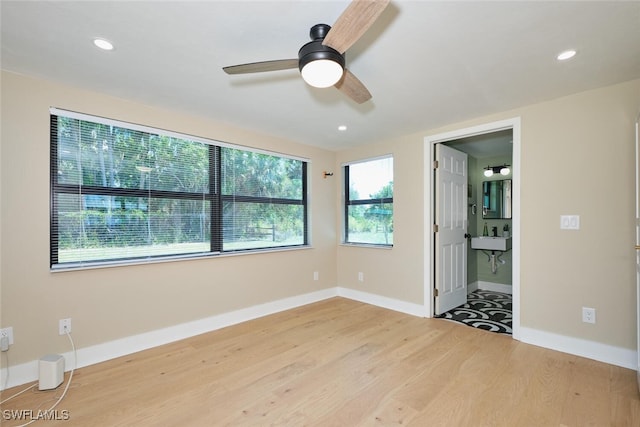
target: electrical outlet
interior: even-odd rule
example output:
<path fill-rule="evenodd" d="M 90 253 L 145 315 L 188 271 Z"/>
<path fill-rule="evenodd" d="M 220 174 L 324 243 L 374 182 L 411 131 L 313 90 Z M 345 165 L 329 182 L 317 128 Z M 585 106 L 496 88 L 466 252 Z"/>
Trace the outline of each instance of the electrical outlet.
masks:
<path fill-rule="evenodd" d="M 319 279 L 319 272 L 315 271 L 314 273 L 313 271 L 313 279 L 314 281 L 318 281 Z"/>
<path fill-rule="evenodd" d="M 358 281 L 363 282 L 364 282 L 364 276 L 363 272 L 358 272 Z"/>
<path fill-rule="evenodd" d="M 4 337 L 8 338 L 8 344 L 13 346 L 14 342 L 13 327 L 8 327 L 0 329 L 0 338 L 4 338 Z"/>
<path fill-rule="evenodd" d="M 582 321 L 586 323 L 596 324 L 596 312 L 595 308 L 583 307 L 582 308 Z"/>
<path fill-rule="evenodd" d="M 67 333 L 71 333 L 71 318 L 68 318 L 64 319 L 60 319 L 59 322 L 59 335 L 64 335 Z"/>

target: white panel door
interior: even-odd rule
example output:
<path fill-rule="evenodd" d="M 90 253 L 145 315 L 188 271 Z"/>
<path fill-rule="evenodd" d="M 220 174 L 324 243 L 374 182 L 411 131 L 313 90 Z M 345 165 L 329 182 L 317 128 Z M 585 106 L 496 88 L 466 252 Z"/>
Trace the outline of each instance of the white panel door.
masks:
<path fill-rule="evenodd" d="M 468 228 L 467 208 L 468 186 L 468 173 L 467 154 L 451 148 L 442 144 L 435 144 L 438 166 L 435 172 L 435 182 L 436 204 L 435 221 L 439 229 L 435 234 L 435 280 L 437 292 L 435 299 L 435 314 L 438 315 L 467 302 L 467 240 L 465 236 Z"/>

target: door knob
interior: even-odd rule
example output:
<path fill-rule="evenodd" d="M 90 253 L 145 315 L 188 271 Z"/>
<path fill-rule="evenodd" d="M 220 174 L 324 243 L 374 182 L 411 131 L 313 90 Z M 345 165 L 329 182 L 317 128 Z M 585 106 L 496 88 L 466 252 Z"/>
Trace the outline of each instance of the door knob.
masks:
<path fill-rule="evenodd" d="M 465 233 L 464 236 L 466 239 L 471 238 L 471 235 L 469 233 Z"/>

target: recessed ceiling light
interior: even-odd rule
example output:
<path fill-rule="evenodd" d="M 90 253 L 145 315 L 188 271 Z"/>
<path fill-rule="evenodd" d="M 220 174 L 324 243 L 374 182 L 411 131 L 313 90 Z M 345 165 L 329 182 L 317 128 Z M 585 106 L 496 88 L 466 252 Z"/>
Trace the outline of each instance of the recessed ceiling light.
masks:
<path fill-rule="evenodd" d="M 338 125 L 338 130 L 341 131 L 345 131 L 347 130 L 347 126 L 345 125 L 340 125 L 339 127 Z"/>
<path fill-rule="evenodd" d="M 114 48 L 113 44 L 107 40 L 102 38 L 95 38 L 93 41 L 94 45 L 101 49 L 106 50 L 113 50 Z"/>
<path fill-rule="evenodd" d="M 574 50 L 566 50 L 557 55 L 557 59 L 561 61 L 569 59 L 575 56 L 576 55 L 576 51 Z"/>

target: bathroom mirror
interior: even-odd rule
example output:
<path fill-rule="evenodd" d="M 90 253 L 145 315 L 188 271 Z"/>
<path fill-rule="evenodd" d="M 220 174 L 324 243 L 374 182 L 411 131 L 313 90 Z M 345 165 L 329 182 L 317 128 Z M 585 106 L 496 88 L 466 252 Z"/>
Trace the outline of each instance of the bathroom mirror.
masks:
<path fill-rule="evenodd" d="M 484 181 L 482 184 L 482 194 L 483 218 L 488 219 L 512 219 L 512 180 L 495 180 L 493 181 Z"/>

